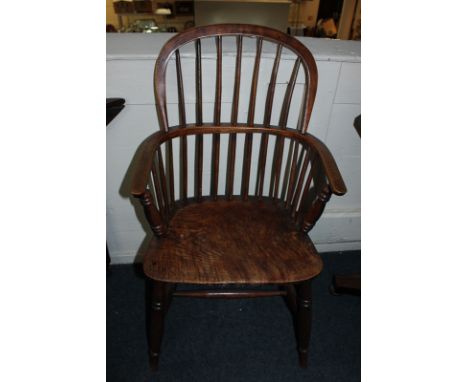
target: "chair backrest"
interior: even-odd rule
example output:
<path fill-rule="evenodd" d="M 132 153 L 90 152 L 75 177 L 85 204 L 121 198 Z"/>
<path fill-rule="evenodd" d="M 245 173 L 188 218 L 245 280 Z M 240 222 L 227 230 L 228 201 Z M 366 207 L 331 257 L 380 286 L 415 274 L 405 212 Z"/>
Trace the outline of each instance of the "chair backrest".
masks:
<path fill-rule="evenodd" d="M 298 97 L 300 105 L 297 122 L 297 129 L 302 132 L 307 131 L 317 88 L 317 70 L 315 61 L 310 51 L 297 39 L 277 30 L 261 26 L 238 24 L 221 24 L 193 28 L 176 35 L 165 44 L 160 53 L 155 66 L 154 81 L 155 98 L 161 131 L 167 131 L 170 126 L 168 115 L 168 95 L 166 83 L 170 80 L 177 82 L 177 89 L 178 117 L 178 122 L 171 125 L 187 126 L 187 92 L 193 89 L 195 94 L 195 125 L 219 125 L 224 122 L 234 126 L 239 125 L 253 126 L 255 119 L 260 120 L 263 127 L 272 126 L 272 114 L 275 98 L 281 97 L 276 90 L 278 77 L 279 68 L 282 63 L 292 63 L 291 58 L 295 59 L 289 78 L 284 93 L 282 101 L 276 104 L 281 105 L 277 127 L 286 128 L 294 92 L 299 93 L 302 89 L 302 97 Z M 257 86 L 262 65 L 262 55 L 274 57 L 267 91 L 259 95 Z M 245 123 L 239 122 L 239 103 L 241 96 L 241 82 L 251 75 L 250 96 L 245 100 L 248 110 Z M 223 42 L 232 43 L 229 39 L 236 41 L 235 65 L 223 68 Z M 253 39 L 256 43 L 256 51 L 252 68 L 243 68 L 243 45 L 250 43 Z M 181 48 L 193 48 L 195 55 L 185 54 L 190 58 L 186 61 L 196 61 L 192 73 L 182 73 L 186 66 L 181 64 Z M 213 55 L 216 60 L 209 60 L 210 64 L 216 61 L 215 65 L 204 77 L 202 67 L 202 39 L 206 48 L 205 55 Z M 204 112 L 204 103 L 211 103 L 212 99 L 204 100 L 202 88 L 206 90 L 205 82 L 209 82 L 213 94 L 213 113 Z M 222 117 L 222 108 L 232 94 L 231 109 L 224 121 Z M 223 78 L 227 80 L 226 73 L 233 82 L 232 90 L 223 85 Z M 295 86 L 301 73 L 305 77 L 302 86 Z M 171 62 L 175 78 L 167 78 Z M 184 76 L 190 78 L 194 83 L 184 83 Z M 262 116 L 256 108 L 264 111 Z M 259 104 L 264 97 L 264 106 Z M 284 57 L 285 50 L 289 53 Z M 244 60 L 244 66 L 248 63 Z"/>
<path fill-rule="evenodd" d="M 155 233 L 160 235 L 178 207 L 190 201 L 200 202 L 205 199 L 216 200 L 220 197 L 230 200 L 234 198 L 249 199 L 270 199 L 286 208 L 306 232 L 315 219 L 305 218 L 310 201 L 318 200 L 322 206 L 329 197 L 330 173 L 338 179 L 335 193 L 344 193 L 345 189 L 333 159 L 323 143 L 306 133 L 317 88 L 317 70 L 314 58 L 308 49 L 296 39 L 279 31 L 264 27 L 236 24 L 226 24 L 193 28 L 175 36 L 164 45 L 156 62 L 154 78 L 155 94 L 160 130 L 146 140 L 135 182 L 134 195 L 142 198 L 146 213 Z M 301 94 L 295 103 L 298 119 L 297 128 L 290 128 L 289 113 L 296 88 Z M 250 57 L 251 66 L 245 65 L 242 48 L 248 41 L 256 43 L 255 57 Z M 270 55 L 270 68 L 261 72 L 262 51 Z M 261 100 L 257 93 L 259 77 L 262 77 L 264 106 L 260 108 Z M 204 50 L 203 62 L 213 67 L 202 80 L 202 46 Z M 231 49 L 223 55 L 223 44 L 228 44 L 228 38 L 236 48 L 234 56 Z M 195 54 L 180 53 L 183 46 L 195 48 Z M 274 105 L 278 106 L 277 123 L 272 118 Z M 211 48 L 200 41 L 211 39 L 214 43 Z M 242 86 L 242 73 L 248 77 L 247 85 Z M 204 107 L 208 104 L 213 106 L 212 113 L 207 113 Z M 232 80 L 231 89 L 226 90 L 227 78 Z M 315 207 L 308 215 L 318 216 Z M 223 65 L 230 61 L 230 65 L 223 73 Z M 240 117 L 240 103 L 245 113 Z M 288 61 L 286 66 L 280 67 L 282 61 Z M 293 68 L 284 76 L 285 68 Z M 299 78 L 303 83 L 296 87 Z M 282 91 L 274 91 L 282 86 Z M 190 59 L 193 65 L 190 71 Z"/>

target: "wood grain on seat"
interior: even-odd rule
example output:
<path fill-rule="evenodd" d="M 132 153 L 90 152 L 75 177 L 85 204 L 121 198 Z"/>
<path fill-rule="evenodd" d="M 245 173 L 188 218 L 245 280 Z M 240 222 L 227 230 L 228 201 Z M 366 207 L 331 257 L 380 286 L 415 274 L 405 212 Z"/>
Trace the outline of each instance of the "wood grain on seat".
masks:
<path fill-rule="evenodd" d="M 321 272 L 322 262 L 308 236 L 298 231 L 293 222 L 285 210 L 267 200 L 227 201 L 218 200 L 192 204 L 177 211 L 170 224 L 167 234 L 163 239 L 153 238 L 146 253 L 144 265 L 146 275 L 156 280 L 173 283 L 226 284 L 289 283 L 310 279 Z"/>

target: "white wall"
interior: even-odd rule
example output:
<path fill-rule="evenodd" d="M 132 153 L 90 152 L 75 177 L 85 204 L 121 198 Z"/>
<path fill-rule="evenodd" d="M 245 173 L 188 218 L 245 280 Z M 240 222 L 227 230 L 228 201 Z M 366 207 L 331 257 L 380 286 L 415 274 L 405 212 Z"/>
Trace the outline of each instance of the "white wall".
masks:
<path fill-rule="evenodd" d="M 129 168 L 136 150 L 143 139 L 155 131 L 159 130 L 154 103 L 152 80 L 155 59 L 161 47 L 171 34 L 146 35 L 142 34 L 107 34 L 107 97 L 121 97 L 126 99 L 126 108 L 107 126 L 107 242 L 113 263 L 133 262 L 149 236 L 140 207 L 129 195 Z M 360 249 L 360 139 L 353 127 L 353 120 L 360 112 L 360 42 L 307 38 L 299 38 L 312 52 L 317 62 L 319 77 L 318 93 L 308 131 L 325 142 L 333 154 L 347 185 L 348 193 L 342 197 L 332 197 L 320 221 L 310 234 L 320 251 Z M 206 48 L 202 66 L 208 69 L 214 62 L 214 52 Z M 225 42 L 226 65 L 235 56 L 235 45 Z M 175 107 L 176 100 L 172 96 L 175 84 L 168 84 L 168 108 Z M 209 85 L 204 92 L 204 108 L 209 110 L 212 106 L 210 89 Z M 279 82 L 288 78 L 288 62 L 279 72 Z M 244 51 L 253 58 L 254 44 L 246 47 Z M 259 90 L 268 78 L 266 74 L 259 77 Z M 265 59 L 273 59 L 273 52 L 266 49 Z M 297 117 L 297 109 L 291 108 L 291 118 Z M 246 113 L 247 103 L 241 104 L 241 113 Z M 188 66 L 190 61 L 190 55 L 184 55 Z M 229 92 L 223 101 L 229 103 Z M 186 82 L 186 89 L 191 90 Z M 189 98 L 187 102 L 195 102 Z"/>

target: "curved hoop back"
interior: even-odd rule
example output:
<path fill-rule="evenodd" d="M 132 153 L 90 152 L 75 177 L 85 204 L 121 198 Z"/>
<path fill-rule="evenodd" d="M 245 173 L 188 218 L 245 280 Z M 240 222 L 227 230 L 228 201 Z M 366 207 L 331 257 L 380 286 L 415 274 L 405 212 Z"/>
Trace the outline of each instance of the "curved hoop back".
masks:
<path fill-rule="evenodd" d="M 298 40 L 280 31 L 271 28 L 244 24 L 219 24 L 192 28 L 178 34 L 169 40 L 163 47 L 155 64 L 154 77 L 154 88 L 156 105 L 161 131 L 168 131 L 169 127 L 167 107 L 166 76 L 169 61 L 175 56 L 177 80 L 179 111 L 179 126 L 184 127 L 186 123 L 186 118 L 182 69 L 179 49 L 186 44 L 191 42 L 195 42 L 195 61 L 196 125 L 203 126 L 202 100 L 201 39 L 210 38 L 215 38 L 216 48 L 216 80 L 214 114 L 213 122 L 217 125 L 221 124 L 222 62 L 222 36 L 236 36 L 237 49 L 234 88 L 230 125 L 237 125 L 237 118 L 240 93 L 242 50 L 243 37 L 256 38 L 256 53 L 253 71 L 247 122 L 247 126 L 253 126 L 260 61 L 263 41 L 267 41 L 277 45 L 276 53 L 265 103 L 265 109 L 263 125 L 269 127 L 278 71 L 283 47 L 293 52 L 297 57 L 285 92 L 278 124 L 280 128 L 286 128 L 288 119 L 289 111 L 299 69 L 303 68 L 305 79 L 302 103 L 298 120 L 297 129 L 302 132 L 306 132 L 309 123 L 317 88 L 317 69 L 315 61 L 309 49 Z"/>

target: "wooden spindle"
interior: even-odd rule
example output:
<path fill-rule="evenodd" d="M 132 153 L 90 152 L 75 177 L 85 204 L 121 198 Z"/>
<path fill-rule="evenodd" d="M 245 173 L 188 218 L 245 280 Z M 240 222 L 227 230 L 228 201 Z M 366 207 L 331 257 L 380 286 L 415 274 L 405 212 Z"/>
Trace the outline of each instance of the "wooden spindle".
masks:
<path fill-rule="evenodd" d="M 276 83 L 277 75 L 281 57 L 282 45 L 278 44 L 277 43 L 277 47 L 275 59 L 273 66 L 265 104 L 265 109 L 263 125 L 266 127 L 270 125 L 272 108 Z M 261 138 L 259 155 L 258 166 L 256 189 L 256 195 L 261 197 L 263 193 L 265 170 L 266 159 L 268 147 L 269 138 L 269 134 L 262 134 Z"/>
<path fill-rule="evenodd" d="M 260 148 L 259 153 L 258 166 L 256 186 L 255 188 L 256 196 L 262 197 L 264 184 L 266 161 L 267 152 L 269 140 L 269 134 L 262 133 L 261 136 Z"/>
<path fill-rule="evenodd" d="M 294 209 L 293 210 L 293 215 L 296 223 L 298 222 L 299 216 L 304 214 L 304 207 L 306 204 L 308 197 L 313 177 L 313 167 L 311 167 L 304 185 L 298 206 L 298 210 Z M 310 161 L 311 166 L 312 166 L 314 162 L 312 158 Z"/>
<path fill-rule="evenodd" d="M 318 194 L 306 213 L 305 213 L 303 221 L 302 230 L 305 233 L 309 232 L 314 226 L 322 214 L 327 203 L 330 198 L 331 194 L 330 187 L 326 184 L 318 188 Z"/>
<path fill-rule="evenodd" d="M 303 161 L 305 153 L 304 146 L 298 143 L 297 145 L 297 149 L 299 152 L 299 147 L 301 147 L 299 156 L 298 160 L 294 159 L 293 166 L 291 169 L 291 174 L 290 183 L 288 189 L 288 193 L 286 199 L 286 208 L 292 204 L 292 200 L 298 184 L 300 174 L 300 170 L 304 163 Z"/>
<path fill-rule="evenodd" d="M 289 112 L 290 106 L 295 85 L 301 61 L 299 57 L 298 57 L 295 62 L 285 94 L 281 111 L 279 122 L 279 127 L 286 128 Z"/>
<path fill-rule="evenodd" d="M 236 63 L 234 83 L 234 90 L 232 106 L 231 115 L 231 123 L 233 126 L 237 125 L 238 116 L 239 96 L 240 86 L 241 74 L 242 52 L 242 42 L 243 44 L 242 36 L 237 36 L 236 42 L 237 46 Z"/>
<path fill-rule="evenodd" d="M 292 161 L 292 156 L 293 148 L 296 142 L 292 139 L 288 139 L 289 143 L 289 147 L 285 165 L 282 186 L 282 190 L 280 194 L 279 193 L 279 198 L 284 201 L 285 200 L 286 192 L 288 184 Z"/>
<path fill-rule="evenodd" d="M 277 198 L 279 189 L 279 177 L 280 179 L 282 161 L 284 146 L 284 137 L 279 137 L 276 142 L 275 146 L 274 163 L 272 167 L 272 172 L 270 186 L 270 197 Z M 299 57 L 298 57 L 295 62 L 285 94 L 281 111 L 279 122 L 279 128 L 286 128 L 289 113 L 290 105 L 301 61 Z"/>
<path fill-rule="evenodd" d="M 291 156 L 291 160 L 287 160 L 286 169 L 283 181 L 283 188 L 281 196 L 281 199 L 285 201 L 285 207 L 289 204 L 291 197 L 293 187 L 294 189 L 295 183 L 297 170 L 298 164 L 297 166 L 298 161 L 297 161 L 299 142 L 291 140 L 291 144 L 290 142 L 288 157 Z"/>
<path fill-rule="evenodd" d="M 157 168 L 161 186 L 162 196 L 163 201 L 165 208 L 165 212 L 166 218 L 169 218 L 170 210 L 170 204 L 168 198 L 168 186 L 167 184 L 163 160 L 161 150 L 157 150 L 157 157 L 156 155 L 157 163 Z"/>
<path fill-rule="evenodd" d="M 215 101 L 214 114 L 214 125 L 220 125 L 221 115 L 221 110 L 222 88 L 222 37 L 217 35 L 215 39 L 216 43 L 217 52 L 216 81 Z"/>
<path fill-rule="evenodd" d="M 278 197 L 279 187 L 279 183 L 281 172 L 283 158 L 284 144 L 284 136 L 278 136 L 275 145 L 271 174 L 270 181 L 270 191 L 269 196 L 275 199 L 279 198 Z"/>
<path fill-rule="evenodd" d="M 235 162 L 236 152 L 237 134 L 232 132 L 229 136 L 228 154 L 227 163 L 226 187 L 226 195 L 229 201 L 231 200 L 233 195 L 233 186 L 234 182 Z"/>
<path fill-rule="evenodd" d="M 187 201 L 188 174 L 187 151 L 187 138 L 184 136 L 180 138 L 180 193 L 182 201 L 185 202 Z"/>
<path fill-rule="evenodd" d="M 150 225 L 151 230 L 158 236 L 162 236 L 165 232 L 165 228 L 161 218 L 160 214 L 157 210 L 154 204 L 154 200 L 150 191 L 148 190 L 139 198 L 144 208 L 144 211 L 146 218 Z"/>
<path fill-rule="evenodd" d="M 173 158 L 173 148 L 172 141 L 170 140 L 166 142 L 166 148 L 165 152 L 166 156 L 166 168 L 168 187 L 168 194 L 169 204 L 171 205 L 173 204 L 175 200 L 174 193 L 174 181 Z"/>
<path fill-rule="evenodd" d="M 300 197 L 304 181 L 306 172 L 310 162 L 310 152 L 308 149 L 305 154 L 296 184 L 295 190 L 294 190 L 290 204 L 292 208 L 293 214 L 294 215 L 296 211 L 299 198 Z M 301 164 L 303 152 L 306 150 L 302 150 L 299 162 Z"/>
<path fill-rule="evenodd" d="M 182 71 L 181 64 L 180 53 L 178 49 L 175 51 L 176 65 L 177 79 L 178 97 L 179 119 L 179 126 L 186 126 L 186 115 L 185 106 L 184 91 Z"/>
<path fill-rule="evenodd" d="M 317 194 L 316 189 L 316 183 L 319 177 L 321 166 L 316 152 L 311 151 L 309 155 L 310 170 L 306 181 L 303 190 L 302 196 L 298 205 L 298 212 L 295 216 L 296 222 L 300 215 L 304 215 L 306 212 L 304 209 L 307 204 L 314 200 Z M 311 189 L 312 180 L 315 183 Z"/>
<path fill-rule="evenodd" d="M 217 50 L 217 58 L 216 81 L 216 89 L 214 113 L 214 124 L 219 127 L 221 120 L 221 108 L 222 86 L 222 37 L 217 35 L 215 39 Z M 219 167 L 220 134 L 213 134 L 212 153 L 211 196 L 215 199 L 217 198 L 218 189 Z"/>
<path fill-rule="evenodd" d="M 200 127 L 203 123 L 202 106 L 202 88 L 201 47 L 201 43 L 200 39 L 195 40 L 196 58 L 196 125 Z M 196 137 L 195 162 L 195 178 L 194 176 L 195 183 L 194 187 L 195 195 L 196 200 L 200 200 L 202 196 L 202 181 L 203 159 L 203 135 L 199 133 Z"/>
<path fill-rule="evenodd" d="M 152 162 L 151 172 L 156 199 L 157 203 L 157 207 L 161 214 L 165 214 L 165 207 L 163 203 L 162 194 L 162 188 L 160 179 L 158 174 L 158 170 L 157 153 L 155 157 L 153 164 Z"/>
<path fill-rule="evenodd" d="M 237 48 L 235 73 L 234 84 L 234 89 L 231 116 L 231 125 L 236 126 L 238 117 L 239 92 L 240 88 L 241 67 L 242 59 L 242 36 L 237 36 L 236 41 Z M 237 135 L 234 133 L 229 134 L 228 154 L 227 166 L 226 187 L 226 195 L 230 201 L 233 195 L 233 189 L 235 165 Z"/>
<path fill-rule="evenodd" d="M 247 122 L 248 126 L 253 126 L 254 122 L 255 109 L 258 78 L 259 73 L 261 56 L 263 40 L 260 36 L 257 40 L 256 55 L 254 65 L 252 80 L 249 106 Z"/>
<path fill-rule="evenodd" d="M 305 130 L 303 129 L 306 112 L 306 102 L 307 90 L 305 86 L 304 87 L 301 103 L 298 120 L 297 125 L 297 130 L 302 131 L 300 132 L 305 132 Z"/>
<path fill-rule="evenodd" d="M 202 60 L 201 51 L 201 43 L 200 39 L 195 40 L 196 60 L 196 69 L 195 67 L 196 75 L 196 125 L 199 126 L 203 124 L 202 107 L 202 66 L 201 58 Z"/>
<path fill-rule="evenodd" d="M 277 47 L 275 59 L 273 66 L 269 84 L 268 89 L 265 106 L 265 110 L 264 119 L 263 125 L 266 127 L 270 125 L 273 101 L 276 87 L 276 83 L 279 65 L 280 64 L 282 49 L 282 45 L 278 44 Z"/>
<path fill-rule="evenodd" d="M 195 197 L 198 201 L 201 200 L 202 194 L 202 187 L 203 165 L 203 135 L 201 134 L 196 135 L 195 159 L 195 173 L 194 179 L 195 185 L 194 189 Z"/>
<path fill-rule="evenodd" d="M 167 207 L 163 195 L 163 185 L 161 179 L 159 167 L 159 157 L 158 153 L 160 149 L 159 148 L 155 155 L 154 162 L 153 162 L 151 170 L 155 187 L 156 192 L 155 193 L 159 211 L 160 211 L 162 217 L 167 221 Z"/>
<path fill-rule="evenodd" d="M 179 118 L 179 124 L 182 128 L 186 126 L 186 115 L 185 106 L 184 91 L 182 71 L 181 64 L 180 53 L 178 49 L 175 52 L 176 64 L 177 80 L 178 96 Z M 187 198 L 187 138 L 184 136 L 180 138 L 180 183 L 180 191 L 181 199 L 185 202 Z"/>
<path fill-rule="evenodd" d="M 248 126 L 253 126 L 254 124 L 255 107 L 257 90 L 258 78 L 260 63 L 263 40 L 262 38 L 257 38 L 257 47 L 252 79 L 250 98 L 247 122 Z M 249 188 L 251 164 L 253 133 L 247 133 L 245 139 L 242 178 L 241 194 L 244 200 L 246 200 L 248 196 Z"/>
<path fill-rule="evenodd" d="M 212 159 L 212 163 L 211 186 L 211 195 L 215 200 L 217 199 L 218 191 L 219 166 L 220 141 L 220 134 L 213 134 Z"/>

